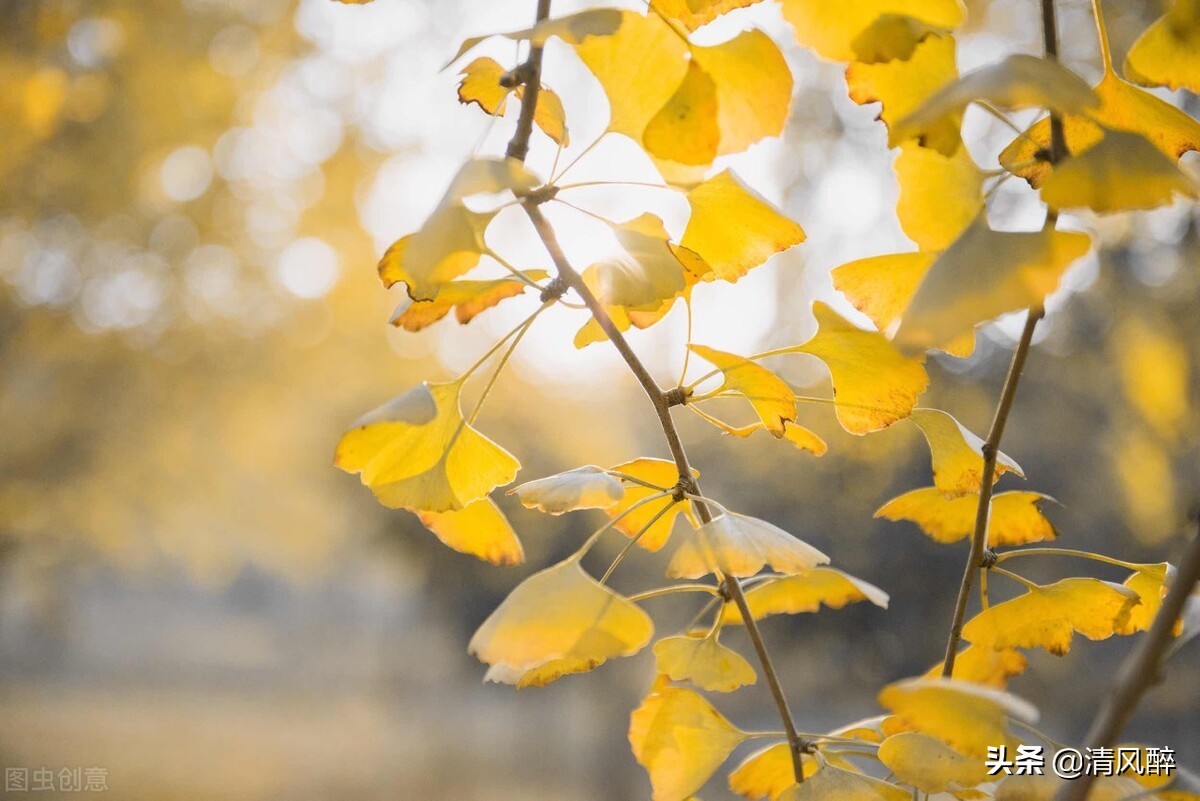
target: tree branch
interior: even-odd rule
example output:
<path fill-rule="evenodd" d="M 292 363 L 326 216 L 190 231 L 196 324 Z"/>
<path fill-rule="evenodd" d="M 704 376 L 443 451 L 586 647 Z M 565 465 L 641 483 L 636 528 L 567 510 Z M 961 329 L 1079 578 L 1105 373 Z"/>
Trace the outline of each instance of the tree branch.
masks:
<path fill-rule="evenodd" d="M 527 156 L 534 118 L 541 85 L 541 70 L 543 51 L 542 45 L 531 44 L 530 52 L 525 63 L 515 71 L 524 79 L 524 88 L 516 132 L 505 150 L 508 157 L 523 161 Z M 535 22 L 541 22 L 549 17 L 551 0 L 538 0 Z"/>

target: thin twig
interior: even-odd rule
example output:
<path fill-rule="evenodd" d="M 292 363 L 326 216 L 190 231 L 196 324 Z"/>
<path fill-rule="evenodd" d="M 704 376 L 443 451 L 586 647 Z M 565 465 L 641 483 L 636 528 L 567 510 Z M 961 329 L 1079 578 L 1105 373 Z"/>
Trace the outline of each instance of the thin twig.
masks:
<path fill-rule="evenodd" d="M 530 138 L 541 85 L 541 71 L 543 48 L 541 44 L 531 44 L 528 58 L 522 71 L 526 77 L 516 132 L 508 144 L 506 153 L 508 157 L 524 161 L 528 153 Z M 551 0 L 538 0 L 536 14 L 536 24 L 549 18 Z"/>

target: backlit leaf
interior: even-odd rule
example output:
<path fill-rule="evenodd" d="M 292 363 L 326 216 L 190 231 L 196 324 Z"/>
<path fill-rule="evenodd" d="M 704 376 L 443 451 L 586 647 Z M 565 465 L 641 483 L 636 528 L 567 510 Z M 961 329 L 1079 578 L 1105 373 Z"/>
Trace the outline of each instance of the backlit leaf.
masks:
<path fill-rule="evenodd" d="M 670 686 L 662 679 L 631 715 L 629 738 L 635 758 L 649 773 L 654 801 L 684 801 L 702 786 L 747 735 L 732 725 L 703 697 L 694 691 Z"/>
<path fill-rule="evenodd" d="M 911 793 L 907 790 L 879 779 L 826 764 L 802 784 L 795 784 L 778 797 L 778 801 L 911 801 Z"/>
<path fill-rule="evenodd" d="M 966 623 L 963 629 L 963 638 L 976 645 L 995 648 L 1042 648 L 1057 655 L 1063 655 L 1069 651 L 1074 631 L 1092 640 L 1104 640 L 1127 627 L 1132 608 L 1139 603 L 1138 592 L 1128 587 L 1092 578 L 1068 578 L 1049 585 L 1040 586 L 1011 600 L 991 606 Z"/>
<path fill-rule="evenodd" d="M 698 528 L 687 531 L 667 566 L 667 575 L 672 578 L 697 578 L 712 573 L 741 577 L 754 575 L 767 566 L 783 574 L 806 573 L 818 565 L 828 563 L 829 559 L 824 554 L 785 531 L 763 520 L 727 511 Z"/>
<path fill-rule="evenodd" d="M 1128 79 L 1145 86 L 1165 86 L 1173 90 L 1186 88 L 1193 92 L 1200 92 L 1200 33 L 1200 2 L 1196 0 L 1174 0 L 1168 12 L 1149 27 L 1129 49 L 1123 70 Z"/>
<path fill-rule="evenodd" d="M 718 126 L 717 88 L 713 78 L 693 59 L 675 92 L 647 123 L 641 140 L 648 152 L 659 158 L 691 166 L 710 164 L 717 154 L 721 136 Z"/>
<path fill-rule="evenodd" d="M 996 787 L 993 801 L 1053 801 L 1072 781 L 1050 774 L 1038 775 L 1007 775 Z M 1097 776 L 1087 794 L 1088 801 L 1128 801 L 1145 798 L 1149 801 L 1165 801 L 1157 795 L 1145 795 L 1144 788 L 1132 779 L 1124 777 Z"/>
<path fill-rule="evenodd" d="M 561 17 L 544 20 L 529 28 L 509 32 L 488 34 L 465 39 L 457 52 L 448 63 L 453 63 L 484 40 L 494 36 L 501 36 L 514 41 L 527 41 L 534 46 L 540 46 L 554 36 L 568 44 L 577 45 L 593 38 L 609 36 L 621 28 L 624 20 L 621 12 L 615 9 L 600 8 L 586 10 Z"/>
<path fill-rule="evenodd" d="M 407 507 L 424 511 L 442 512 L 458 510 L 512 480 L 520 466 L 516 458 L 466 424 L 459 407 L 460 383 L 421 384 L 360 418 L 338 443 L 334 463 L 346 472 L 359 473 L 363 484 L 371 488 L 381 503 L 392 508 Z"/>
<path fill-rule="evenodd" d="M 880 746 L 878 753 L 879 760 L 893 773 L 900 782 L 915 787 L 925 793 L 953 792 L 974 787 L 988 779 L 988 771 L 982 760 L 964 756 L 935 738 L 915 732 L 902 732 L 886 738 Z"/>
<path fill-rule="evenodd" d="M 716 367 L 722 374 L 724 380 L 716 392 L 721 393 L 730 392 L 742 395 L 747 399 L 768 431 L 778 438 L 784 437 L 786 422 L 794 422 L 796 415 L 796 402 L 795 395 L 788 384 L 770 371 L 756 363 L 739 356 L 699 345 L 690 345 L 689 349 Z"/>
<path fill-rule="evenodd" d="M 888 595 L 876 586 L 836 569 L 828 567 L 815 567 L 806 574 L 789 576 L 756 585 L 745 592 L 747 604 L 754 619 L 761 619 L 774 614 L 791 614 L 815 612 L 823 605 L 829 608 L 839 609 L 850 603 L 866 601 L 886 610 L 889 600 Z M 741 624 L 743 620 L 737 606 L 731 602 L 725 604 L 725 623 L 730 625 Z"/>
<path fill-rule="evenodd" d="M 1007 693 L 958 680 L 940 679 L 908 679 L 888 685 L 879 693 L 879 702 L 894 713 L 899 723 L 911 730 L 926 734 L 943 742 L 965 755 L 981 758 L 986 755 L 988 747 L 1009 743 L 1007 725 L 1009 717 L 1029 723 L 1036 722 L 1037 711 L 1026 702 Z"/>
<path fill-rule="evenodd" d="M 780 136 L 787 122 L 793 86 L 792 74 L 779 48 L 769 36 L 756 28 L 742 32 L 730 40 L 714 46 L 692 46 L 692 59 L 713 79 L 716 91 L 719 138 L 718 155 L 739 153 L 765 138 Z"/>
<path fill-rule="evenodd" d="M 955 28 L 963 22 L 966 9 L 959 0 L 855 0 L 855 2 L 833 3 L 826 0 L 783 0 L 783 15 L 793 27 L 798 43 L 814 50 L 824 58 L 837 61 L 852 61 L 855 57 L 853 41 L 879 18 L 885 15 L 906 16 L 942 28 Z"/>
<path fill-rule="evenodd" d="M 500 509 L 490 498 L 482 498 L 468 504 L 460 511 L 436 512 L 417 512 L 420 522 L 432 532 L 447 546 L 459 552 L 469 554 L 497 565 L 514 565 L 524 562 L 524 552 L 517 535 Z"/>
<path fill-rule="evenodd" d="M 654 647 L 658 673 L 668 676 L 673 681 L 689 681 L 704 690 L 720 692 L 730 692 L 744 685 L 754 684 L 757 679 L 754 669 L 740 654 L 720 644 L 716 636 L 694 637 L 681 635 L 661 639 Z"/>
<path fill-rule="evenodd" d="M 412 332 L 419 331 L 443 318 L 453 307 L 459 324 L 467 324 L 480 313 L 495 306 L 505 299 L 523 294 L 530 284 L 512 277 L 504 277 L 499 279 L 476 280 L 456 280 L 441 285 L 432 300 L 415 301 L 406 297 L 392 314 L 391 324 Z M 530 281 L 544 280 L 548 274 L 542 270 L 532 270 L 521 273 Z"/>
<path fill-rule="evenodd" d="M 1188 197 L 1197 197 L 1197 186 L 1175 163 L 1141 135 L 1112 130 L 1107 132 L 1100 141 L 1059 163 L 1041 185 L 1041 197 L 1051 209 L 1061 209 L 1086 207 L 1097 213 L 1101 213 L 1154 208 L 1172 203 L 1176 194 Z"/>
<path fill-rule="evenodd" d="M 688 31 L 693 31 L 731 10 L 747 7 L 760 2 L 760 0 L 651 0 L 651 5 L 660 13 L 678 22 Z"/>
<path fill-rule="evenodd" d="M 949 158 L 936 150 L 907 143 L 901 146 L 894 165 L 900 191 L 897 212 L 902 231 L 924 251 L 939 251 L 949 247 L 979 214 L 983 207 L 983 192 L 984 174 L 977 166 L 966 148 L 960 148 Z"/>
<path fill-rule="evenodd" d="M 628 475 L 659 487 L 670 488 L 675 486 L 680 478 L 675 462 L 650 458 L 640 458 L 610 468 L 611 472 Z M 659 551 L 670 536 L 676 519 L 683 512 L 691 516 L 688 504 L 680 503 L 657 520 L 638 540 L 638 545 L 650 551 Z M 666 506 L 673 503 L 672 498 L 666 497 L 660 500 L 648 503 L 625 515 L 616 523 L 616 527 L 630 537 L 634 536 L 646 526 L 652 518 Z M 617 517 L 639 501 L 658 491 L 630 482 L 623 482 L 627 488 L 621 501 L 605 510 L 610 517 Z M 693 469 L 693 475 L 699 477 L 699 472 Z"/>
<path fill-rule="evenodd" d="M 511 90 L 501 85 L 500 80 L 507 70 L 500 63 L 489 57 L 478 57 L 468 64 L 459 72 L 462 77 L 458 90 L 459 101 L 464 104 L 474 103 L 488 115 L 499 115 L 504 113 L 507 97 Z"/>
<path fill-rule="evenodd" d="M 625 252 L 619 256 L 591 265 L 585 272 L 599 299 L 607 305 L 631 307 L 639 307 L 658 303 L 673 298 L 687 287 L 684 266 L 668 241 L 668 236 L 660 218 L 648 213 L 614 227 L 614 233 Z"/>
<path fill-rule="evenodd" d="M 580 509 L 606 509 L 621 501 L 625 493 L 625 489 L 621 482 L 602 468 L 592 465 L 586 465 L 572 470 L 528 482 L 509 490 L 508 494 L 515 495 L 525 507 L 556 515 Z"/>
<path fill-rule="evenodd" d="M 945 543 L 957 542 L 973 532 L 979 499 L 977 493 L 948 499 L 938 487 L 927 487 L 905 493 L 889 501 L 876 512 L 875 516 L 895 521 L 907 520 L 917 524 L 925 534 L 935 541 Z M 1027 491 L 1011 491 L 992 495 L 988 526 L 988 546 L 1012 546 L 1055 539 L 1058 535 L 1053 525 L 1041 512 L 1040 504 L 1054 499 L 1040 493 Z"/>
<path fill-rule="evenodd" d="M 729 787 L 735 793 L 749 799 L 775 799 L 795 784 L 794 770 L 789 742 L 781 742 L 756 751 L 745 758 L 728 776 Z M 802 770 L 806 778 L 812 776 L 818 768 L 816 760 L 808 755 L 802 755 Z"/>
<path fill-rule="evenodd" d="M 980 491 L 983 478 L 983 441 L 964 427 L 952 416 L 939 410 L 922 408 L 913 410 L 911 417 L 924 434 L 931 452 L 933 477 L 936 488 L 948 497 L 976 494 Z M 1024 475 L 1019 465 L 1001 451 L 997 456 L 994 480 L 998 480 L 1003 473 L 1011 471 L 1020 476 Z"/>
<path fill-rule="evenodd" d="M 1027 666 L 1027 659 L 1021 652 L 1011 649 L 995 649 L 973 645 L 969 645 L 957 654 L 954 664 L 953 675 L 955 679 L 1002 690 L 1007 686 L 1008 679 L 1023 673 Z M 939 662 L 924 677 L 934 679 L 942 677 L 943 663 Z"/>
<path fill-rule="evenodd" d="M 534 120 L 538 127 L 554 142 L 565 147 L 569 144 L 569 138 L 564 107 L 558 94 L 548 87 L 543 85 L 539 90 L 537 107 L 534 113 Z M 524 86 L 517 88 L 517 97 L 523 99 L 524 93 Z"/>
<path fill-rule="evenodd" d="M 1168 563 L 1164 563 L 1138 565 L 1136 570 L 1125 580 L 1124 585 L 1138 594 L 1140 602 L 1131 609 L 1126 622 L 1118 627 L 1116 633 L 1123 635 L 1148 630 L 1156 617 L 1175 574 L 1175 568 Z M 1175 633 L 1180 633 L 1178 624 Z"/>
<path fill-rule="evenodd" d="M 782 440 L 790 442 L 797 449 L 806 451 L 816 456 L 820 456 L 827 452 L 828 446 L 818 435 L 806 428 L 787 421 L 784 425 Z M 702 417 L 722 430 L 725 434 L 745 439 L 749 437 L 758 431 L 767 431 L 766 427 L 761 421 L 740 427 L 735 427 L 704 412 Z"/>

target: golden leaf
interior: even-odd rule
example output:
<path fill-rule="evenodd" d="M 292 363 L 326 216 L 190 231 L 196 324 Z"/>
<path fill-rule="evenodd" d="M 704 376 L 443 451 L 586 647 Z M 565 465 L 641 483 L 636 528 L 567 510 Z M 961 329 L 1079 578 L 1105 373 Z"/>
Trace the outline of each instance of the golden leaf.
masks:
<path fill-rule="evenodd" d="M 781 742 L 761 749 L 749 755 L 729 774 L 728 783 L 731 791 L 749 799 L 775 799 L 795 784 L 794 770 L 789 742 Z M 818 768 L 817 761 L 808 755 L 802 755 L 802 768 L 805 778 L 812 776 Z M 830 759 L 837 759 L 836 755 L 830 754 Z"/>
<path fill-rule="evenodd" d="M 495 306 L 505 299 L 523 294 L 530 284 L 513 277 L 504 277 L 496 279 L 476 280 L 456 280 L 441 285 L 432 300 L 415 301 L 405 296 L 389 320 L 391 324 L 412 332 L 419 331 L 443 318 L 453 307 L 459 324 L 467 324 L 480 313 Z M 529 270 L 521 274 L 531 282 L 546 279 L 547 273 L 542 270 Z"/>
<path fill-rule="evenodd" d="M 623 516 L 614 526 L 630 537 L 637 535 L 666 506 L 674 504 L 674 507 L 661 516 L 643 533 L 638 541 L 639 546 L 650 551 L 659 551 L 671 535 L 676 518 L 683 512 L 692 517 L 687 503 L 675 504 L 669 495 L 658 501 L 650 502 Z M 641 458 L 609 468 L 612 473 L 627 475 L 658 487 L 673 488 L 679 480 L 679 474 L 675 463 L 665 460 L 649 458 Z M 620 516 L 636 503 L 656 493 L 656 490 L 631 482 L 624 482 L 627 488 L 621 501 L 605 510 L 611 519 Z M 693 469 L 693 475 L 699 477 L 699 472 Z"/>
<path fill-rule="evenodd" d="M 1196 55 L 1200 50 L 1200 2 L 1196 0 L 1174 0 L 1167 13 L 1153 23 L 1134 43 L 1128 52 L 1124 66 L 1124 73 L 1130 80 L 1145 86 L 1165 86 L 1173 90 L 1186 88 L 1193 92 L 1200 92 L 1200 59 Z"/>
<path fill-rule="evenodd" d="M 828 446 L 818 435 L 806 428 L 787 421 L 784 425 L 782 439 L 789 442 L 798 449 L 806 451 L 816 456 L 820 456 L 827 452 Z M 766 427 L 761 421 L 744 426 L 736 427 L 706 413 L 701 412 L 699 416 L 722 430 L 725 434 L 743 439 L 749 437 L 758 431 L 767 431 Z"/>
<path fill-rule="evenodd" d="M 886 738 L 879 747 L 878 758 L 902 783 L 912 786 L 925 793 L 955 792 L 974 787 L 988 780 L 988 771 L 982 760 L 964 756 L 935 738 L 916 732 L 901 732 Z"/>
<path fill-rule="evenodd" d="M 774 436 L 781 439 L 785 434 L 785 423 L 794 422 L 796 415 L 796 402 L 795 395 L 788 384 L 766 368 L 742 357 L 700 345 L 690 345 L 689 349 L 716 367 L 723 375 L 723 382 L 714 393 L 735 393 L 744 396 L 754 409 L 763 425 Z"/>
<path fill-rule="evenodd" d="M 1008 743 L 1007 722 L 1010 717 L 1032 724 L 1037 718 L 1037 712 L 1030 704 L 1008 693 L 955 679 L 908 679 L 888 685 L 879 693 L 879 703 L 893 712 L 902 727 L 934 737 L 967 756 L 982 758 L 989 747 Z"/>
<path fill-rule="evenodd" d="M 459 552 L 472 555 L 496 565 L 516 565 L 524 562 L 524 552 L 519 539 L 501 510 L 490 498 L 482 498 L 468 504 L 460 511 L 436 512 L 417 512 L 420 522 L 449 547 Z"/>
<path fill-rule="evenodd" d="M 983 207 L 983 191 L 984 175 L 965 148 L 959 148 L 955 154 L 948 157 L 935 150 L 918 146 L 910 142 L 901 146 L 894 165 L 900 191 L 897 212 L 901 228 L 923 251 L 940 251 L 948 247 L 978 216 Z"/>
<path fill-rule="evenodd" d="M 894 521 L 907 520 L 917 524 L 931 539 L 943 543 L 957 542 L 973 532 L 979 499 L 977 493 L 947 499 L 938 487 L 928 487 L 910 491 L 892 499 L 875 512 L 875 516 Z M 1011 491 L 993 495 L 988 522 L 988 546 L 1011 546 L 1056 539 L 1057 533 L 1052 523 L 1041 513 L 1040 504 L 1054 499 L 1040 493 L 1027 491 Z"/>
<path fill-rule="evenodd" d="M 1140 602 L 1130 610 L 1128 620 L 1117 628 L 1116 633 L 1124 635 L 1146 630 L 1150 628 L 1157 614 L 1175 576 L 1175 568 L 1166 562 L 1161 563 L 1137 565 L 1135 571 L 1124 581 L 1124 586 L 1137 593 Z M 1177 620 L 1175 631 L 1176 635 L 1180 633 L 1182 622 Z"/>
<path fill-rule="evenodd" d="M 591 265 L 584 273 L 602 303 L 612 306 L 639 307 L 658 303 L 673 298 L 687 287 L 684 266 L 668 241 L 668 236 L 660 218 L 648 213 L 614 227 L 614 232 L 625 253 L 614 258 Z"/>
<path fill-rule="evenodd" d="M 865 581 L 830 567 L 815 567 L 806 574 L 783 577 L 753 587 L 745 592 L 746 602 L 754 619 L 758 620 L 774 614 L 791 614 L 815 612 L 823 605 L 829 608 L 839 609 L 850 603 L 866 601 L 886 610 L 890 598 L 884 591 Z M 741 624 L 743 620 L 738 607 L 730 601 L 725 606 L 725 623 L 731 625 Z"/>
<path fill-rule="evenodd" d="M 1085 207 L 1097 213 L 1103 213 L 1154 208 L 1172 203 L 1176 194 L 1188 197 L 1197 197 L 1197 187 L 1190 177 L 1148 140 L 1140 135 L 1113 130 L 1107 132 L 1100 141 L 1060 162 L 1042 183 L 1041 198 L 1054 210 Z"/>
<path fill-rule="evenodd" d="M 1007 686 L 1008 679 L 1023 673 L 1027 665 L 1027 658 L 1018 651 L 1011 649 L 998 650 L 974 645 L 969 645 L 957 654 L 954 664 L 953 678 L 1001 690 Z M 925 674 L 925 678 L 934 679 L 941 677 L 944 663 L 940 662 Z"/>
<path fill-rule="evenodd" d="M 965 6 L 958 0 L 857 0 L 851 3 L 833 3 L 826 0 L 783 0 L 783 16 L 794 28 L 797 41 L 800 45 L 811 48 L 824 58 L 836 61 L 851 61 L 856 56 L 853 44 L 856 38 L 881 17 L 889 15 L 910 17 L 935 27 L 948 29 L 958 27 L 965 19 Z"/>
<path fill-rule="evenodd" d="M 760 30 L 752 29 L 741 33 L 729 40 L 714 46 L 691 46 L 692 58 L 715 83 L 719 140 L 717 155 L 739 153 L 765 138 L 780 136 L 787 122 L 793 87 L 792 74 L 779 48 L 771 38 Z"/>
<path fill-rule="evenodd" d="M 767 566 L 783 574 L 803 574 L 830 560 L 826 555 L 783 530 L 763 520 L 731 512 L 725 512 L 698 528 L 687 531 L 667 566 L 667 577 L 696 579 L 711 573 L 742 577 L 756 574 Z"/>
<path fill-rule="evenodd" d="M 930 449 L 935 487 L 948 497 L 976 494 L 980 491 L 983 478 L 982 440 L 964 427 L 952 416 L 939 410 L 922 408 L 913 410 L 911 418 L 923 432 Z M 993 481 L 998 480 L 1003 473 L 1011 471 L 1020 476 L 1024 475 L 1019 465 L 1001 451 L 997 456 Z"/>
<path fill-rule="evenodd" d="M 668 676 L 672 681 L 690 681 L 702 689 L 717 692 L 730 692 L 742 686 L 754 684 L 757 679 L 754 669 L 740 654 L 720 644 L 715 634 L 703 637 L 675 636 L 662 639 L 653 647 L 658 673 Z"/>
<path fill-rule="evenodd" d="M 658 158 L 693 166 L 709 165 L 717 155 L 721 137 L 718 125 L 717 89 L 714 80 L 695 60 L 690 60 L 684 77 L 675 92 L 647 123 L 641 140 L 647 152 Z"/>
<path fill-rule="evenodd" d="M 585 509 L 606 509 L 620 502 L 626 492 L 621 482 L 602 468 L 592 465 L 581 467 L 525 483 L 508 491 L 509 496 L 515 494 L 525 507 L 556 515 L 571 511 Z"/>
<path fill-rule="evenodd" d="M 459 72 L 462 77 L 458 89 L 458 96 L 460 103 L 467 104 L 474 103 L 488 115 L 502 115 L 505 110 L 507 97 L 511 90 L 501 85 L 500 80 L 506 71 L 500 63 L 489 57 L 478 57 L 468 64 Z"/>
<path fill-rule="evenodd" d="M 760 0 L 651 0 L 651 4 L 657 12 L 678 22 L 690 33 L 729 11 L 750 6 L 760 2 Z"/>
<path fill-rule="evenodd" d="M 778 801 L 911 801 L 911 793 L 907 790 L 879 779 L 826 764 L 818 770 L 802 784 L 795 784 L 778 797 Z"/>

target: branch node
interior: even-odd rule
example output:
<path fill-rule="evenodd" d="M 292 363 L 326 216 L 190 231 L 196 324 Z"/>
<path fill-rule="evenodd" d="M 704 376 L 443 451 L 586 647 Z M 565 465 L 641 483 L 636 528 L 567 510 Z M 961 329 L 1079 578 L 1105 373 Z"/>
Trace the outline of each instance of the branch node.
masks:
<path fill-rule="evenodd" d="M 669 389 L 663 393 L 663 398 L 668 408 L 679 405 L 686 405 L 689 394 L 684 387 L 678 386 Z"/>
<path fill-rule="evenodd" d="M 535 206 L 543 204 L 555 198 L 560 188 L 552 184 L 547 184 L 533 189 L 525 193 L 517 195 L 525 206 Z"/>
<path fill-rule="evenodd" d="M 542 303 L 545 303 L 559 299 L 564 295 L 568 288 L 566 280 L 560 275 L 559 275 L 550 280 L 542 290 L 539 297 Z"/>
<path fill-rule="evenodd" d="M 674 487 L 672 493 L 672 498 L 674 502 L 683 502 L 691 490 L 692 486 L 691 482 L 686 479 L 681 477 Z"/>
<path fill-rule="evenodd" d="M 528 82 L 533 77 L 534 71 L 534 65 L 528 60 L 505 72 L 499 79 L 499 83 L 502 87 L 513 89 Z"/>
<path fill-rule="evenodd" d="M 983 552 L 980 562 L 980 567 L 984 569 L 990 569 L 996 565 L 998 559 L 998 555 L 996 551 L 990 548 L 986 548 Z"/>
<path fill-rule="evenodd" d="M 997 457 L 999 449 L 997 445 L 990 441 L 986 441 L 981 447 L 981 451 L 982 455 L 985 460 L 993 460 Z"/>

